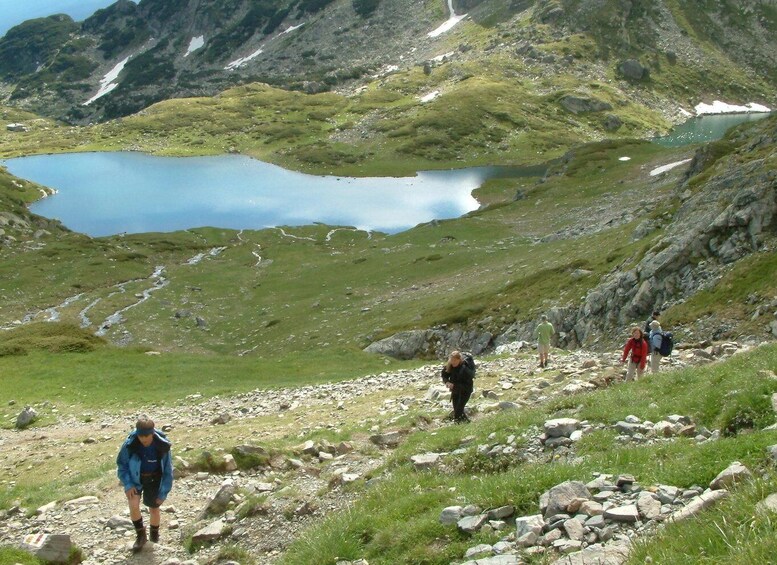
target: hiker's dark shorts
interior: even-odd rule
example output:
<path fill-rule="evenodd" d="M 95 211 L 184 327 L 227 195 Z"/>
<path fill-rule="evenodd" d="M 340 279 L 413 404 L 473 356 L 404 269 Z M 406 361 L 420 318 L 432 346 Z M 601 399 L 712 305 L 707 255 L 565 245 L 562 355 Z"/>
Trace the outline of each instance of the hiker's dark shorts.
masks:
<path fill-rule="evenodd" d="M 140 480 L 142 487 L 142 497 L 144 505 L 150 508 L 158 508 L 157 500 L 162 476 L 161 473 L 147 475 L 141 474 Z"/>

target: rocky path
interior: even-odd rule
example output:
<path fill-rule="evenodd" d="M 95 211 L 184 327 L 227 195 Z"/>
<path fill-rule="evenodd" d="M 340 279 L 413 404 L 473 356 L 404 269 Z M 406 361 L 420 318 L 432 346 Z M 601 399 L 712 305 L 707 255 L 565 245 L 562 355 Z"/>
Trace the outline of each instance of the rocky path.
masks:
<path fill-rule="evenodd" d="M 85 555 L 86 565 L 129 563 L 210 563 L 225 546 L 238 543 L 263 564 L 273 564 L 284 550 L 309 524 L 351 504 L 355 495 L 343 486 L 378 468 L 390 453 L 396 421 L 411 410 L 434 415 L 426 430 L 442 425 L 450 403 L 439 382 L 437 364 L 415 369 L 375 375 L 338 383 L 270 390 L 204 400 L 193 394 L 176 407 L 151 407 L 147 410 L 173 441 L 178 477 L 163 512 L 162 544 L 150 545 L 139 556 L 130 556 L 128 550 L 134 535 L 127 513 L 125 497 L 115 478 L 115 454 L 135 420 L 137 412 L 80 414 L 61 417 L 55 425 L 22 431 L 0 430 L 0 486 L 23 484 L 29 473 L 43 474 L 51 483 L 50 503 L 38 509 L 14 507 L 0 517 L 0 544 L 15 544 L 31 533 L 68 534 Z M 475 394 L 470 404 L 476 417 L 506 406 L 523 406 L 544 401 L 550 397 L 605 386 L 621 374 L 617 353 L 601 354 L 574 352 L 556 357 L 549 370 L 537 369 L 534 355 L 518 355 L 479 363 Z M 235 449 L 265 457 L 265 465 L 249 471 L 238 471 L 229 452 Z M 205 450 L 221 468 L 220 472 L 208 472 L 193 465 Z M 195 533 L 195 539 L 214 540 L 191 556 L 183 545 Z M 672 364 L 707 361 L 707 357 L 684 352 Z M 347 433 L 348 441 L 328 441 L 320 437 L 334 437 Z M 200 531 L 208 525 L 217 533 Z"/>

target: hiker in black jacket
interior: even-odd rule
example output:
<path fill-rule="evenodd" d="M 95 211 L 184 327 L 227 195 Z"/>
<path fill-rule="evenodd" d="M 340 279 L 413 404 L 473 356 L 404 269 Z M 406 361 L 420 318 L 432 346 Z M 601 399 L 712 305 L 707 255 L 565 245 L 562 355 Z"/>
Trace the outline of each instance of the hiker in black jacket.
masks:
<path fill-rule="evenodd" d="M 447 362 L 443 368 L 441 374 L 443 382 L 451 392 L 451 399 L 453 406 L 453 418 L 456 423 L 468 422 L 469 420 L 465 413 L 465 407 L 473 391 L 474 384 L 475 366 L 473 358 L 468 355 L 464 356 L 458 351 L 452 351 Z"/>

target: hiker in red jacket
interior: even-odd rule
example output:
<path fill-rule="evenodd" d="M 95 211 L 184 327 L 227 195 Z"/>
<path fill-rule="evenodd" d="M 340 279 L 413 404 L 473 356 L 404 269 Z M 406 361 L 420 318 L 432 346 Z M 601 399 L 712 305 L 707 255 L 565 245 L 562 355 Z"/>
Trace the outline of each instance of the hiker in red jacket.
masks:
<path fill-rule="evenodd" d="M 631 331 L 631 337 L 627 342 L 624 348 L 621 362 L 624 363 L 628 360 L 628 364 L 626 377 L 626 381 L 635 380 L 635 371 L 637 379 L 642 377 L 649 354 L 649 347 L 641 329 L 635 326 Z"/>

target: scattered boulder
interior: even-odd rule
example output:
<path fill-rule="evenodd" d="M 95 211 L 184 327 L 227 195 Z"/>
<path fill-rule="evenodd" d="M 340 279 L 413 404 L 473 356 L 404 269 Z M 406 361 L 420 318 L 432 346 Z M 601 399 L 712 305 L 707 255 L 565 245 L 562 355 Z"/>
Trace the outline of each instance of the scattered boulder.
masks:
<path fill-rule="evenodd" d="M 626 79 L 637 81 L 645 80 L 649 79 L 650 74 L 650 70 L 635 59 L 628 59 L 619 63 L 617 68 L 619 73 Z"/>
<path fill-rule="evenodd" d="M 577 114 L 591 112 L 598 112 L 612 109 L 612 106 L 608 103 L 592 97 L 584 97 L 580 96 L 566 95 L 561 98 L 559 102 L 565 109 L 574 114 Z"/>
<path fill-rule="evenodd" d="M 437 464 L 439 460 L 441 455 L 438 453 L 424 453 L 426 454 L 415 455 L 411 457 L 411 461 L 412 461 L 416 470 L 420 470 L 427 469 L 433 467 Z"/>
<path fill-rule="evenodd" d="M 23 429 L 27 427 L 38 417 L 38 413 L 31 406 L 27 406 L 18 414 L 15 425 L 17 429 Z"/>
<path fill-rule="evenodd" d="M 540 501 L 540 509 L 545 518 L 561 513 L 567 512 L 568 505 L 577 498 L 590 499 L 591 495 L 586 485 L 578 481 L 567 481 L 552 488 L 541 496 Z"/>
<path fill-rule="evenodd" d="M 386 447 L 394 447 L 398 446 L 401 441 L 401 436 L 400 432 L 395 431 L 379 434 L 375 434 L 369 438 L 371 442 L 379 446 Z"/>
<path fill-rule="evenodd" d="M 22 542 L 20 548 L 36 556 L 39 560 L 50 563 L 69 563 L 72 550 L 74 546 L 69 535 L 63 534 L 33 534 L 26 536 Z"/>
<path fill-rule="evenodd" d="M 232 483 L 228 483 L 221 486 L 221 487 L 217 493 L 206 506 L 201 513 L 201 519 L 210 516 L 223 514 L 227 509 L 236 491 L 236 487 Z"/>
<path fill-rule="evenodd" d="M 723 471 L 714 479 L 710 483 L 710 489 L 715 490 L 724 489 L 735 485 L 735 484 L 752 478 L 752 474 L 749 469 L 739 462 L 735 460 L 728 468 Z"/>
<path fill-rule="evenodd" d="M 192 537 L 192 543 L 205 543 L 220 539 L 224 534 L 226 529 L 226 525 L 224 521 L 220 519 L 204 527 L 196 532 Z"/>

